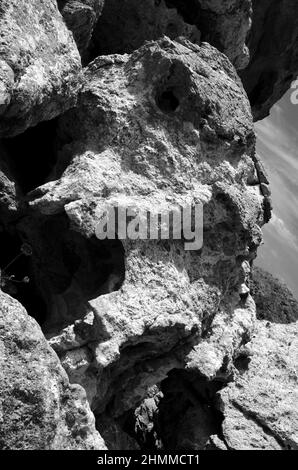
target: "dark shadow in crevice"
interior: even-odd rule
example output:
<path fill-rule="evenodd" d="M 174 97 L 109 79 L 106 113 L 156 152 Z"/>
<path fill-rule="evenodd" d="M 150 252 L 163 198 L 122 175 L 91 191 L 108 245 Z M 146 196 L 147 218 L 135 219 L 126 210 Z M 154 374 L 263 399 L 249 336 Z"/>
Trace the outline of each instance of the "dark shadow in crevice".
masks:
<path fill-rule="evenodd" d="M 210 436 L 217 435 L 220 439 L 222 435 L 223 414 L 217 409 L 217 392 L 225 385 L 221 381 L 208 381 L 197 374 L 191 374 L 187 371 L 174 369 L 169 373 L 167 378 L 162 381 L 154 397 L 150 391 L 150 398 L 144 400 L 140 407 L 135 410 L 131 410 L 121 417 L 122 426 L 123 430 L 136 440 L 142 451 L 173 450 L 177 451 L 192 450 L 207 450 L 211 445 L 209 441 Z"/>
<path fill-rule="evenodd" d="M 24 307 L 29 315 L 33 317 L 41 326 L 46 319 L 47 306 L 45 301 L 36 288 L 34 278 L 31 249 L 31 245 L 24 245 L 24 241 L 16 234 L 2 230 L 0 233 L 0 243 L 2 248 L 0 252 L 1 286 L 2 290 L 6 293 L 17 299 Z"/>
<path fill-rule="evenodd" d="M 201 40 L 209 42 L 220 50 L 222 50 L 222 45 L 219 40 L 217 35 L 215 34 L 216 28 L 217 18 L 215 14 L 201 7 L 199 0 L 188 0 L 187 2 L 184 0 L 165 0 L 165 3 L 168 8 L 175 8 L 180 16 L 183 18 L 185 22 L 191 25 L 195 25 L 201 33 Z"/>
<path fill-rule="evenodd" d="M 57 141 L 56 137 L 58 118 L 48 121 L 42 122 L 34 127 L 30 128 L 23 133 L 11 138 L 3 139 L 1 143 L 7 155 L 11 174 L 20 187 L 24 194 L 43 184 L 51 172 L 56 163 L 57 157 Z"/>
<path fill-rule="evenodd" d="M 83 317 L 90 310 L 89 301 L 103 295 L 120 289 L 125 277 L 125 255 L 122 243 L 118 240 L 99 240 L 94 236 L 88 238 L 71 228 L 69 220 L 66 213 L 45 217 L 33 216 L 23 220 L 21 226 L 21 230 L 26 236 L 33 248 L 32 263 L 36 291 L 40 293 L 47 306 L 46 321 L 44 326 L 47 333 L 51 330 L 58 331 L 76 320 Z"/>
<path fill-rule="evenodd" d="M 162 93 L 157 94 L 156 99 L 156 103 L 160 110 L 168 114 L 175 112 L 179 105 L 179 100 L 172 89 L 167 89 L 163 91 L 162 92 Z"/>
<path fill-rule="evenodd" d="M 244 353 L 240 353 L 234 360 L 234 365 L 241 375 L 245 373 L 249 369 L 249 365 L 251 361 L 251 357 Z"/>
<path fill-rule="evenodd" d="M 197 16 L 201 14 L 201 10 L 198 4 L 195 0 L 190 0 L 187 4 L 187 9 L 180 7 L 175 15 L 170 12 L 170 8 L 176 8 L 175 2 L 163 2 L 159 0 L 152 1 L 128 0 L 106 0 L 104 6 L 102 13 L 94 30 L 91 43 L 89 60 L 92 60 L 100 55 L 131 53 L 140 47 L 147 41 L 156 40 L 165 35 L 174 40 L 176 38 L 180 36 L 185 36 L 194 43 L 200 43 L 200 31 L 195 27 Z M 186 14 L 182 16 L 181 11 Z"/>

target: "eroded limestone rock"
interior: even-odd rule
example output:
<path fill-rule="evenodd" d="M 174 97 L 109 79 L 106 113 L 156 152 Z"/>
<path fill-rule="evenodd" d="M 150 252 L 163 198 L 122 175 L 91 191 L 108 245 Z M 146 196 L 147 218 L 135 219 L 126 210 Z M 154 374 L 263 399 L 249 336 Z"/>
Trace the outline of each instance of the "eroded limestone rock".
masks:
<path fill-rule="evenodd" d="M 0 26 L 1 36 L 0 49 L 1 53 L 0 66 L 0 137 L 13 136 L 23 131 L 28 127 L 34 125 L 43 120 L 50 120 L 75 104 L 78 87 L 78 75 L 81 68 L 80 57 L 70 32 L 65 25 L 57 7 L 56 0 L 1 0 L 0 11 Z"/>
<path fill-rule="evenodd" d="M 100 278 L 97 289 L 86 291 L 84 271 L 89 272 L 88 284 L 99 272 L 86 267 L 92 260 L 89 249 L 78 266 L 67 267 L 68 277 L 58 286 L 52 280 L 63 272 L 64 254 L 51 263 L 38 282 L 52 305 L 45 327 L 50 343 L 59 354 L 71 381 L 85 385 L 91 405 L 97 416 L 104 415 L 108 403 L 111 417 L 120 417 L 143 399 L 149 387 L 163 380 L 170 370 L 189 367 L 207 378 L 229 377 L 232 357 L 239 346 L 249 339 L 255 319 L 255 309 L 247 288 L 249 264 L 261 240 L 260 227 L 263 223 L 263 200 L 258 181 L 253 185 L 250 180 L 255 173 L 254 152 L 255 138 L 249 104 L 236 72 L 226 57 L 208 44 L 195 45 L 185 39 L 177 43 L 166 38 L 147 44 L 131 55 L 100 57 L 85 70 L 86 82 L 79 99 L 79 105 L 60 120 L 60 139 L 67 144 L 60 151 L 60 158 L 51 181 L 30 193 L 30 206 L 34 212 L 22 229 L 37 240 L 38 250 L 51 252 L 62 243 L 78 243 L 81 251 L 90 244 L 97 250 L 103 249 L 102 241 L 96 239 L 95 233 L 102 211 L 110 207 L 134 207 L 137 212 L 145 209 L 153 213 L 185 205 L 204 204 L 204 246 L 198 251 L 184 251 L 184 240 L 123 240 L 125 277 L 116 268 L 111 270 L 100 291 Z M 205 345 L 208 356 L 217 342 L 221 344 L 209 369 L 194 355 L 197 348 Z M 44 245 L 50 225 L 46 224 L 43 238 L 36 234 L 43 219 L 52 220 L 56 231 L 52 250 Z"/>
<path fill-rule="evenodd" d="M 28 316 L 25 310 L 17 301 L 0 291 L 0 425 L 0 449 L 5 450 L 78 450 L 105 449 L 104 442 L 95 428 L 95 421 L 86 398 L 85 391 L 78 385 L 70 385 L 67 377 L 56 355 L 47 343 L 37 323 L 32 318 Z"/>

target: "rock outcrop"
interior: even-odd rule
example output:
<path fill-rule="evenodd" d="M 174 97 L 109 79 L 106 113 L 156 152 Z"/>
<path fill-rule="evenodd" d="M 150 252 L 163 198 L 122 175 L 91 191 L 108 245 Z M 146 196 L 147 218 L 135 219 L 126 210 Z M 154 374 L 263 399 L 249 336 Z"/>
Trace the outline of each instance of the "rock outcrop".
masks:
<path fill-rule="evenodd" d="M 86 399 L 85 391 L 78 385 L 70 385 L 67 377 L 56 355 L 47 343 L 36 321 L 28 316 L 24 308 L 15 300 L 0 291 L 0 442 L 0 450 L 8 450 L 78 450 L 105 449 L 104 442 L 95 428 L 95 421 Z"/>
<path fill-rule="evenodd" d="M 52 119 L 75 104 L 79 84 L 78 75 L 81 69 L 80 57 L 71 34 L 66 27 L 60 14 L 55 0 L 1 0 L 0 11 L 1 50 L 0 65 L 0 137 L 14 136 L 40 121 Z"/>
<path fill-rule="evenodd" d="M 79 105 L 60 120 L 60 142 L 69 142 L 60 149 L 60 158 L 49 182 L 30 193 L 31 216 L 23 222 L 22 229 L 35 246 L 37 260 L 47 250 L 47 264 L 37 276 L 40 288 L 48 294 L 48 318 L 44 326 L 49 342 L 59 354 L 72 382 L 81 383 L 86 389 L 91 405 L 97 416 L 104 415 L 108 404 L 112 418 L 119 417 L 143 398 L 149 386 L 163 380 L 173 368 L 186 368 L 209 379 L 229 376 L 235 350 L 249 338 L 255 321 L 255 306 L 249 295 L 249 263 L 254 257 L 261 238 L 260 226 L 264 223 L 263 199 L 254 162 L 255 140 L 249 104 L 239 79 L 227 58 L 208 44 L 195 45 L 185 39 L 177 43 L 166 38 L 147 44 L 131 55 L 100 57 L 85 70 L 85 84 L 79 98 Z M 111 207 L 133 207 L 137 214 L 145 210 L 157 214 L 178 206 L 187 207 L 204 206 L 204 245 L 193 251 L 185 251 L 183 240 L 98 240 L 95 236 L 102 212 Z M 75 265 L 66 264 L 65 251 L 72 250 L 81 260 Z M 48 245 L 47 237 L 52 235 L 55 230 L 55 243 Z M 66 282 L 56 283 L 63 272 Z M 53 245 L 64 247 L 60 254 Z M 70 162 L 64 171 L 65 160 Z"/>

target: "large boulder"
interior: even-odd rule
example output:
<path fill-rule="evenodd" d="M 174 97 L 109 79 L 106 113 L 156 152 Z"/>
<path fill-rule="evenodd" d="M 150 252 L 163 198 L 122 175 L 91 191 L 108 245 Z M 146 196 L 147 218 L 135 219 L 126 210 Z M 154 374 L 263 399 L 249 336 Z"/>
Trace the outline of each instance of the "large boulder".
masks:
<path fill-rule="evenodd" d="M 52 119 L 75 104 L 79 81 L 78 77 L 81 67 L 81 63 L 79 54 L 71 34 L 66 27 L 60 14 L 55 0 L 1 0 L 0 11 L 0 28 L 1 34 L 0 49 L 1 53 L 0 70 L 0 137 L 12 136 L 19 133 L 43 120 Z"/>
<path fill-rule="evenodd" d="M 119 416 L 142 400 L 149 386 L 159 382 L 174 368 L 187 368 L 208 378 L 229 376 L 232 359 L 238 347 L 250 337 L 255 319 L 255 306 L 249 295 L 249 261 L 254 258 L 261 239 L 260 226 L 264 223 L 263 198 L 254 159 L 255 139 L 249 103 L 233 66 L 225 56 L 206 43 L 199 46 L 185 40 L 177 42 L 165 38 L 147 44 L 131 55 L 99 57 L 85 69 L 85 84 L 80 95 L 78 106 L 64 115 L 59 123 L 60 147 L 58 162 L 51 181 L 31 192 L 29 204 L 33 212 L 22 224 L 22 230 L 35 246 L 36 260 L 44 260 L 35 264 L 36 278 L 48 305 L 48 318 L 43 327 L 51 344 L 57 352 L 72 381 L 84 385 L 93 409 L 98 416 L 110 405 L 111 416 Z M 179 207 L 200 205 L 204 208 L 204 243 L 193 251 L 185 251 L 184 240 L 100 240 L 96 238 L 97 228 L 103 211 L 112 207 L 133 207 L 138 214 L 145 210 L 154 215 Z"/>
<path fill-rule="evenodd" d="M 104 442 L 95 428 L 95 420 L 87 402 L 85 392 L 79 385 L 71 385 L 55 353 L 48 344 L 35 320 L 28 315 L 23 307 L 14 299 L 0 291 L 0 442 L 0 450 L 96 450 L 105 449 Z"/>

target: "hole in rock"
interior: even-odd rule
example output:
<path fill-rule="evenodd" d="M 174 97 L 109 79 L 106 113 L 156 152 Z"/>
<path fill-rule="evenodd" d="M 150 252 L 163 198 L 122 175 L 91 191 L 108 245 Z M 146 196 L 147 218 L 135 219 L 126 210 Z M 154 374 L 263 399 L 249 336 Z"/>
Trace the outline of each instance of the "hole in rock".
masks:
<path fill-rule="evenodd" d="M 46 318 L 46 304 L 42 297 L 37 291 L 33 273 L 32 256 L 26 255 L 22 253 L 23 241 L 16 235 L 0 230 L 0 242 L 1 246 L 0 257 L 1 281 L 1 287 L 4 292 L 15 298 L 24 306 L 28 313 L 41 325 L 42 325 Z"/>
<path fill-rule="evenodd" d="M 243 373 L 248 370 L 251 359 L 248 355 L 242 354 L 241 353 L 234 361 L 234 365 L 240 373 Z"/>
<path fill-rule="evenodd" d="M 156 99 L 156 103 L 160 110 L 164 112 L 165 113 L 171 113 L 175 112 L 179 105 L 179 101 L 172 89 L 168 89 L 164 91 L 157 95 Z"/>
<path fill-rule="evenodd" d="M 56 163 L 56 140 L 57 118 L 50 121 L 43 122 L 34 127 L 28 129 L 23 133 L 11 138 L 3 139 L 1 142 L 8 156 L 8 160 L 10 165 L 10 171 L 22 190 L 25 194 L 44 183 L 51 172 Z"/>
<path fill-rule="evenodd" d="M 160 449 L 167 450 L 199 450 L 208 449 L 210 445 L 209 436 L 218 435 L 221 439 L 223 415 L 216 407 L 217 392 L 224 386 L 224 382 L 214 381 L 210 382 L 203 378 L 182 370 L 172 370 L 159 386 L 155 386 L 154 394 L 151 389 L 147 396 L 136 410 L 131 410 L 121 417 L 122 429 L 136 440 L 142 451 L 151 451 Z"/>

